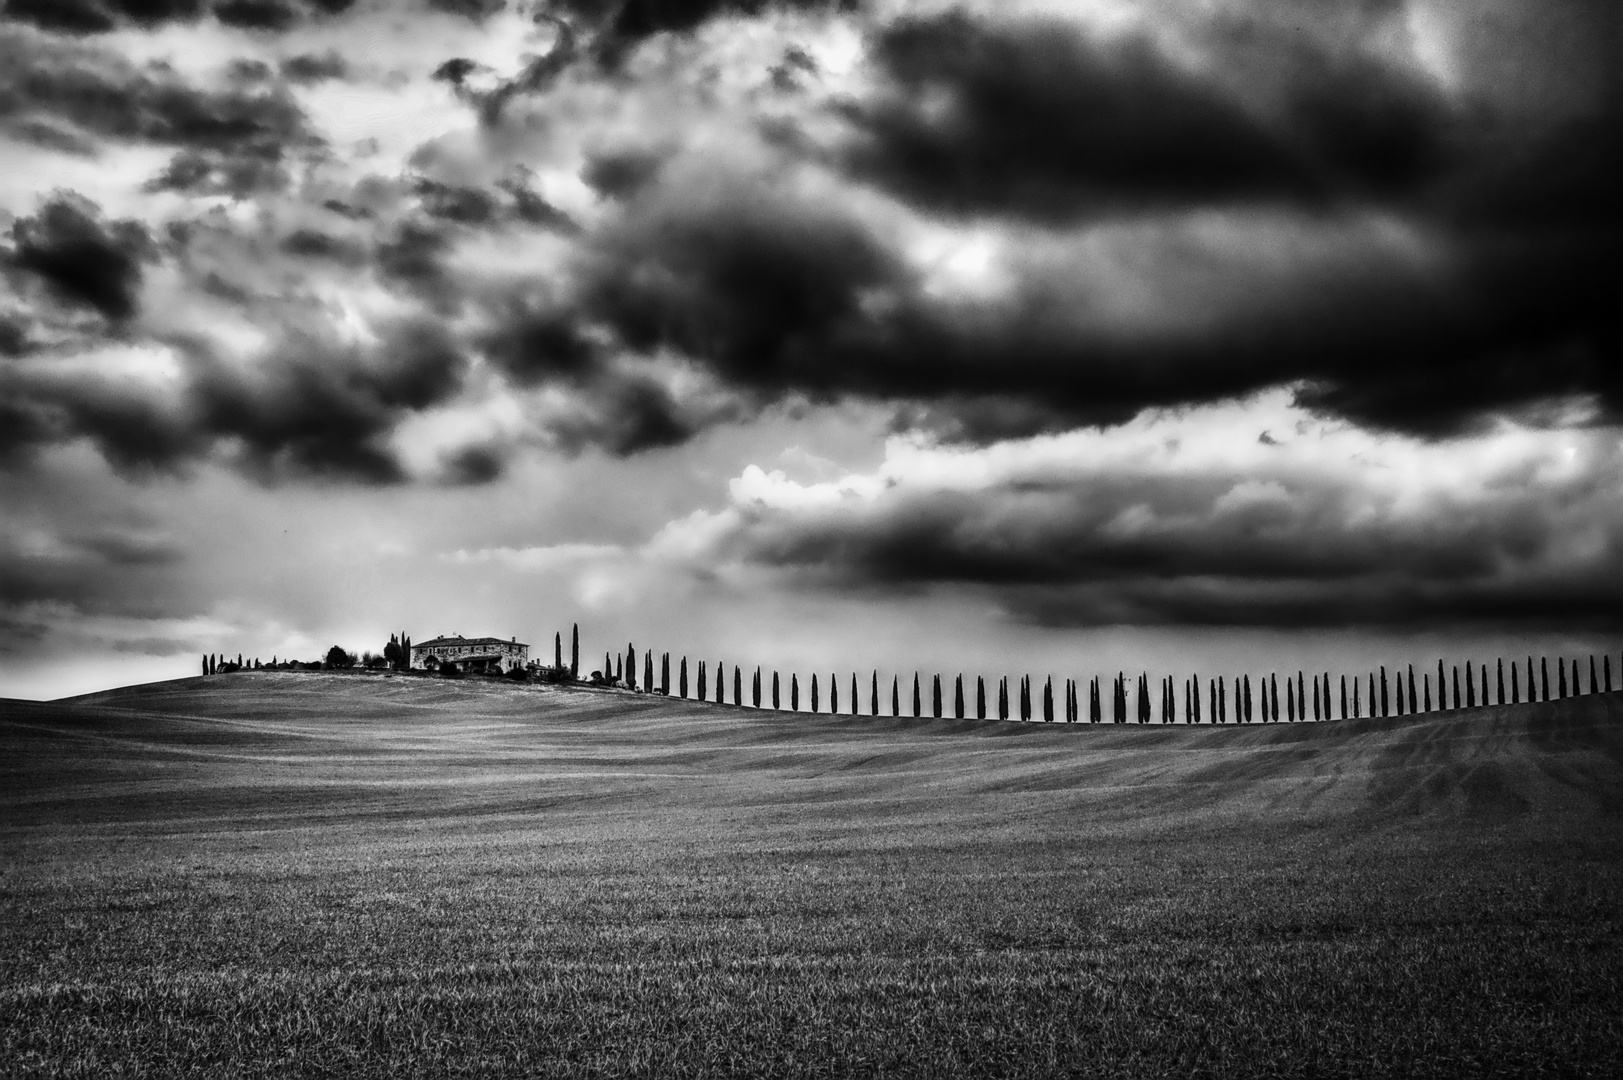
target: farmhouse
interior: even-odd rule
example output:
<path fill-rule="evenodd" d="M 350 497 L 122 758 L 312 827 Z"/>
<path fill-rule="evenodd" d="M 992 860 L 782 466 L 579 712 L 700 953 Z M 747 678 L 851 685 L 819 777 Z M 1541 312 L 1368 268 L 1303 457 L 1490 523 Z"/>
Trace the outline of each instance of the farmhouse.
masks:
<path fill-rule="evenodd" d="M 414 669 L 436 670 L 448 666 L 467 672 L 503 673 L 514 668 L 524 668 L 528 662 L 528 645 L 513 638 L 506 641 L 492 637 L 466 638 L 456 635 L 412 644 L 410 652 L 410 666 Z"/>

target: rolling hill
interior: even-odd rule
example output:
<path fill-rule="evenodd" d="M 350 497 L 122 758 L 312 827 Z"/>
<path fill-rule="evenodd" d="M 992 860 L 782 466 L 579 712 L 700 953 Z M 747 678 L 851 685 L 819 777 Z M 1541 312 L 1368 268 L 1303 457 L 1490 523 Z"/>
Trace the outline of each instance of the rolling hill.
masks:
<path fill-rule="evenodd" d="M 1212 728 L 1018 724 L 772 713 L 619 693 L 372 675 L 262 672 L 180 680 L 47 703 L 1 701 L 0 1056 L 18 1074 L 156 1072 L 536 1075 L 1035 1075 L 1092 1070 L 1123 1074 L 1434 1075 L 1617 1075 L 1623 1062 L 1623 693 L 1386 720 Z"/>

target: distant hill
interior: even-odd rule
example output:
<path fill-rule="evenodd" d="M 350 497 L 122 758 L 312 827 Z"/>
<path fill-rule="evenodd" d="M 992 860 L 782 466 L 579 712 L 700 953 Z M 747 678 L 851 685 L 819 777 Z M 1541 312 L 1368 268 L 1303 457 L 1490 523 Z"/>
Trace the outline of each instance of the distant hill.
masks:
<path fill-rule="evenodd" d="M 747 801 L 767 791 L 839 799 L 922 797 L 990 807 L 1003 795 L 1043 791 L 1091 814 L 1196 813 L 1227 805 L 1270 806 L 1285 814 L 1412 813 L 1516 814 L 1537 811 L 1617 811 L 1623 800 L 1623 693 L 1387 719 L 1215 727 L 1028 724 L 774 712 L 616 692 L 373 675 L 265 672 L 139 685 L 48 703 L 0 701 L 8 749 L 5 804 L 12 814 L 91 814 L 107 793 L 158 775 L 185 775 L 188 808 L 245 811 L 291 784 L 314 814 L 348 782 L 377 790 L 441 789 L 476 770 L 486 804 L 494 809 L 510 789 L 515 807 L 541 777 L 554 793 L 587 792 L 593 800 L 687 798 L 693 781 L 704 780 L 708 799 Z"/>

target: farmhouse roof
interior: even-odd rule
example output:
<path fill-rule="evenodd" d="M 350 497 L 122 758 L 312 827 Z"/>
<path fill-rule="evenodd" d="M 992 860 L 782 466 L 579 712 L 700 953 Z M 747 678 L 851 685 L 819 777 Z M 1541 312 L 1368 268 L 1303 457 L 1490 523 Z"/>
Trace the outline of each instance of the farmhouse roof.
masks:
<path fill-rule="evenodd" d="M 413 649 L 444 645 L 475 646 L 511 646 L 516 645 L 528 648 L 527 643 L 520 643 L 515 640 L 502 639 L 491 637 L 467 638 L 457 636 L 440 637 L 424 642 L 416 642 L 411 645 Z"/>

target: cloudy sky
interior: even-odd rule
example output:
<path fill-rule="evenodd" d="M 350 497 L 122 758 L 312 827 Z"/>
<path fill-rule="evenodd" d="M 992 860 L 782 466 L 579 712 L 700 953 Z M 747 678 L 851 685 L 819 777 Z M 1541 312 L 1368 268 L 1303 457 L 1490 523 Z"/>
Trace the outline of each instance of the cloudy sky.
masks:
<path fill-rule="evenodd" d="M 1163 671 L 1316 668 L 1623 647 L 1623 385 L 1618 294 L 1621 4 L 1599 0 L 5 0 L 0 18 L 0 695 L 46 696 L 193 672 L 202 651 L 316 658 L 332 643 L 379 650 L 390 632 L 517 636 L 550 655 L 553 631 L 579 620 L 588 657 L 625 643 L 786 670 Z"/>

